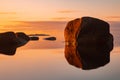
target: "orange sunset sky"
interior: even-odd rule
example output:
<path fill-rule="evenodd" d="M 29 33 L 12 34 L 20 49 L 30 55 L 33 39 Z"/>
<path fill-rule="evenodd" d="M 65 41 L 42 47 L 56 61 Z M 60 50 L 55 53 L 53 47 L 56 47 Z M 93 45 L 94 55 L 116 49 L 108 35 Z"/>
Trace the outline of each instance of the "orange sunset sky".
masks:
<path fill-rule="evenodd" d="M 99 18 L 110 21 L 120 21 L 120 9 L 119 11 L 120 5 L 120 0 L 0 0 L 0 23 L 2 24 L 6 22 L 13 21 L 67 21 L 76 18 L 84 16 L 90 16 Z"/>

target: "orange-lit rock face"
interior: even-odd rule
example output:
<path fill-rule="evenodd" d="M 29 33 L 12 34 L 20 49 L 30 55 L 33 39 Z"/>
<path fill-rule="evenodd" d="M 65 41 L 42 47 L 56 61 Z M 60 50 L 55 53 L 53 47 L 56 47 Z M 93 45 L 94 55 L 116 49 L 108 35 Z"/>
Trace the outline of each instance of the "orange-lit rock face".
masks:
<path fill-rule="evenodd" d="M 82 66 L 81 62 L 79 58 L 80 58 L 79 55 L 75 54 L 77 53 L 76 46 L 77 42 L 76 44 L 77 40 L 76 42 L 78 34 L 80 26 L 81 20 L 80 19 L 76 19 L 74 20 L 69 22 L 66 27 L 64 32 L 65 36 L 64 34 L 65 38 L 65 45 L 66 43 L 65 48 L 65 56 L 68 61 L 71 65 L 75 65 L 77 67 L 82 67 Z"/>
<path fill-rule="evenodd" d="M 81 19 L 75 19 L 75 20 L 68 22 L 68 23 L 65 29 L 64 33 L 65 41 L 66 45 L 70 44 L 74 44 L 72 45 L 76 44 L 76 40 L 78 35 L 79 30 L 81 21 Z"/>
<path fill-rule="evenodd" d="M 110 61 L 110 52 L 113 48 L 113 37 L 110 33 L 109 28 L 109 24 L 106 22 L 95 18 L 89 17 L 84 17 L 80 19 L 76 19 L 72 21 L 68 22 L 67 26 L 66 26 L 64 34 L 65 38 L 65 56 L 69 64 L 70 64 L 83 69 L 92 69 L 97 68 L 106 64 Z"/>

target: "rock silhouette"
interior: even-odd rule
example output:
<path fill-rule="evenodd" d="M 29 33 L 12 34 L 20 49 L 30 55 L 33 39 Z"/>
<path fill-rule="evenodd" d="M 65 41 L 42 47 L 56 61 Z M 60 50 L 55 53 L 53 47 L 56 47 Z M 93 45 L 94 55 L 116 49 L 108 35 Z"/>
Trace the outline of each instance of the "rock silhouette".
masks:
<path fill-rule="evenodd" d="M 65 56 L 67 60 L 70 64 L 75 66 L 86 70 L 87 69 L 92 69 L 97 68 L 106 64 L 110 61 L 110 52 L 113 48 L 113 37 L 111 33 L 110 35 L 109 25 L 108 23 L 102 20 L 90 17 L 83 17 L 80 19 L 76 19 L 72 21 L 69 22 L 66 27 L 65 30 L 64 34 L 65 38 Z"/>
<path fill-rule="evenodd" d="M 48 34 L 30 34 L 27 36 L 51 36 Z"/>
<path fill-rule="evenodd" d="M 47 37 L 49 38 L 44 38 L 44 40 L 46 40 L 55 41 L 56 39 L 56 37 Z"/>
<path fill-rule="evenodd" d="M 21 32 L 19 33 L 10 32 L 6 32 L 4 33 L 0 33 L 0 53 L 8 55 L 14 55 L 16 51 L 16 48 L 24 45 L 30 40 L 28 36 L 25 34 Z"/>
<path fill-rule="evenodd" d="M 39 40 L 39 37 L 35 36 L 30 36 L 30 40 L 34 41 Z"/>

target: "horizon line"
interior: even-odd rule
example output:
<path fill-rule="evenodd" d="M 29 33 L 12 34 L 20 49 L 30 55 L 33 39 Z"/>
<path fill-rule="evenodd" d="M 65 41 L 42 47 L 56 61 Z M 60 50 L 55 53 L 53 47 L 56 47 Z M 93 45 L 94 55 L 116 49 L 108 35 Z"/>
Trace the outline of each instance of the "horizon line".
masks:
<path fill-rule="evenodd" d="M 65 20 L 61 21 L 62 20 L 58 21 L 60 20 L 32 20 L 34 21 L 30 20 L 32 21 L 27 20 L 23 21 L 25 20 L 19 20 L 21 21 L 17 20 L 15 21 L 9 21 L 12 22 L 68 22 L 72 20 Z M 104 20 L 102 21 L 113 22 L 120 22 L 120 20 L 116 21 L 118 20 Z M 73 20 L 75 19 L 71 19 Z"/>

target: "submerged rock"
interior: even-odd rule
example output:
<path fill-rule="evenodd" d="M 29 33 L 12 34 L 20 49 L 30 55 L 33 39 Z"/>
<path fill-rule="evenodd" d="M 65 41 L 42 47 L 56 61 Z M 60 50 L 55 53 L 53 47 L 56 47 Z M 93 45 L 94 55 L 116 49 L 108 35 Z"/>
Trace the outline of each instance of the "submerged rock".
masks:
<path fill-rule="evenodd" d="M 68 62 L 73 65 L 80 68 L 85 69 L 91 69 L 96 68 L 100 66 L 102 66 L 108 63 L 110 59 L 109 60 L 110 52 L 113 48 L 113 38 L 112 34 L 110 34 L 109 24 L 106 22 L 102 20 L 90 17 L 83 17 L 80 19 L 76 19 L 72 21 L 69 22 L 66 27 L 64 32 L 65 40 L 65 56 Z"/>

